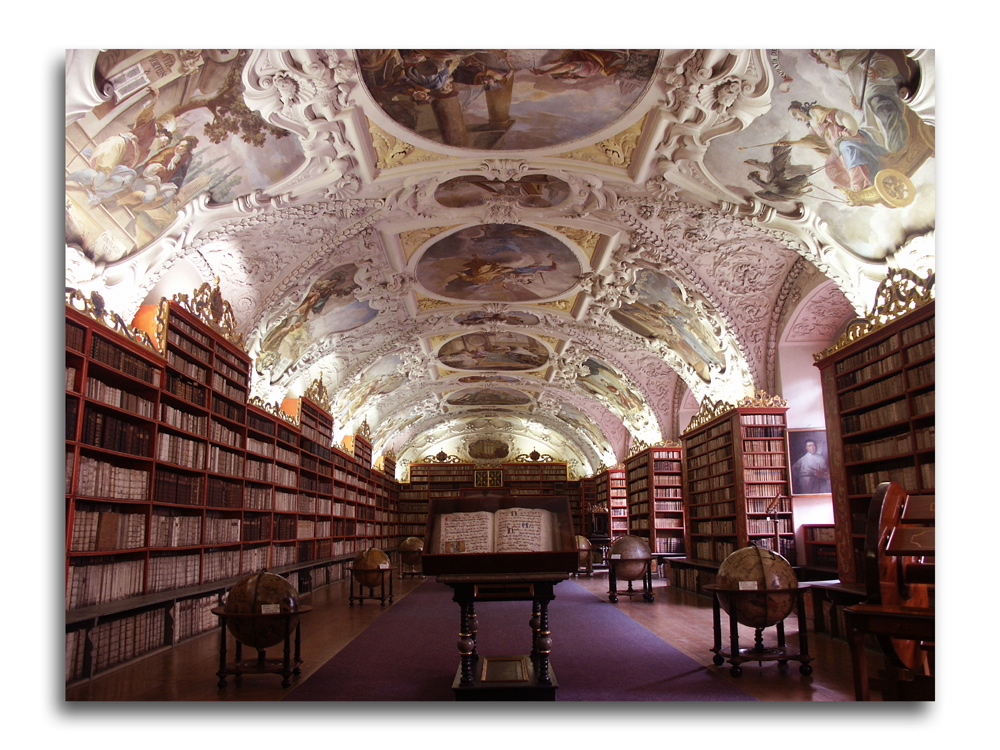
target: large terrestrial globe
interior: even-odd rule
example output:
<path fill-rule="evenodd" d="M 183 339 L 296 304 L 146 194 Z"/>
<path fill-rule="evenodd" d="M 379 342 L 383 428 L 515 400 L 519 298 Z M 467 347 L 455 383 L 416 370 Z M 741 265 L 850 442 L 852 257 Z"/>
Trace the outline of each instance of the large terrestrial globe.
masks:
<path fill-rule="evenodd" d="M 257 649 L 264 649 L 282 642 L 286 633 L 286 618 L 281 615 L 299 610 L 298 593 L 286 579 L 276 574 L 260 571 L 244 577 L 233 586 L 228 595 L 225 605 L 227 628 L 234 637 L 244 644 Z M 288 618 L 287 627 L 291 632 L 297 626 L 298 615 Z"/>
<path fill-rule="evenodd" d="M 411 536 L 403 540 L 399 546 L 399 552 L 401 561 L 407 565 L 414 566 L 420 564 L 424 545 L 423 538 Z"/>
<path fill-rule="evenodd" d="M 791 613 L 795 603 L 795 597 L 792 593 L 768 594 L 768 590 L 797 588 L 797 577 L 790 563 L 782 556 L 770 550 L 753 546 L 749 546 L 735 551 L 725 559 L 718 569 L 716 584 L 720 589 L 735 590 L 753 590 L 761 593 L 730 598 L 725 596 L 720 597 L 721 606 L 741 624 L 758 629 L 773 625 L 781 621 Z"/>
<path fill-rule="evenodd" d="M 643 579 L 648 569 L 652 557 L 649 546 L 642 538 L 631 535 L 626 535 L 615 540 L 610 547 L 608 554 L 609 563 L 615 566 L 615 574 L 618 579 L 627 581 Z"/>
<path fill-rule="evenodd" d="M 370 548 L 356 555 L 353 561 L 352 570 L 352 576 L 359 585 L 371 588 L 382 584 L 383 578 L 381 570 L 389 567 L 389 558 L 384 552 L 376 548 Z"/>

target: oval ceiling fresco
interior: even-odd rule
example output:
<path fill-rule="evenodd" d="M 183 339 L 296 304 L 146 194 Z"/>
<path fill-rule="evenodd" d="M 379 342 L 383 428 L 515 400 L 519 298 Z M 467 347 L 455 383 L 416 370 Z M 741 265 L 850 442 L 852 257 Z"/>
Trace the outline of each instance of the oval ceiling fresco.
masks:
<path fill-rule="evenodd" d="M 432 50 L 426 49 L 366 49 L 357 52 L 362 77 L 371 96 L 389 118 L 415 135 L 452 147 L 485 150 L 518 150 L 553 147 L 592 135 L 616 122 L 640 99 L 656 69 L 659 50 L 603 49 Z"/>
<path fill-rule="evenodd" d="M 483 389 L 472 389 L 450 395 L 447 400 L 448 404 L 454 406 L 516 406 L 527 405 L 532 402 L 531 398 L 523 392 L 517 390 L 504 388 L 485 388 Z"/>
<path fill-rule="evenodd" d="M 510 224 L 476 225 L 460 230 L 437 241 L 426 250 L 416 265 L 416 279 L 428 292 L 445 298 L 462 301 L 540 301 L 564 295 L 578 283 L 582 271 L 580 262 L 572 250 L 557 238 L 532 227 Z"/>
<path fill-rule="evenodd" d="M 548 208 L 562 203 L 570 193 L 569 185 L 563 180 L 543 174 L 534 174 L 511 180 L 498 180 L 479 175 L 466 175 L 454 178 L 443 183 L 435 191 L 435 200 L 443 206 L 457 208 L 466 208 L 479 206 L 491 201 L 504 201 L 528 208 Z"/>
<path fill-rule="evenodd" d="M 463 370 L 486 370 L 519 371 L 535 369 L 545 364 L 548 360 L 548 351 L 544 345 L 535 338 L 518 333 L 504 332 L 469 333 L 444 343 L 438 351 L 438 359 L 449 368 Z"/>

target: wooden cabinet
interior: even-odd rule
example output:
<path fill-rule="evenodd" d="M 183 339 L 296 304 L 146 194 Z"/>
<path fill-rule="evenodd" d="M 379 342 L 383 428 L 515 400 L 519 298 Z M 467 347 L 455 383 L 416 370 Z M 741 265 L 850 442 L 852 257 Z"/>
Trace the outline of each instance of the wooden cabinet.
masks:
<path fill-rule="evenodd" d="M 626 460 L 629 533 L 646 539 L 653 554 L 684 554 L 684 514 L 682 496 L 682 450 L 680 444 L 645 448 Z"/>
<path fill-rule="evenodd" d="M 332 449 L 333 419 L 323 407 L 307 398 L 297 400 L 292 414 L 249 402 L 250 357 L 238 346 L 181 304 L 163 302 L 149 317 L 155 322 L 144 330 L 128 325 L 77 293 L 69 293 L 66 314 L 66 680 L 74 682 L 218 625 L 210 610 L 240 576 L 265 568 L 287 576 L 300 591 L 343 577 L 343 564 L 357 550 L 390 543 L 395 480 L 373 481 L 370 446 L 360 459 Z M 335 488 L 334 467 L 344 475 Z"/>
<path fill-rule="evenodd" d="M 857 321 L 832 349 L 815 356 L 821 373 L 830 458 L 831 482 L 837 538 L 837 564 L 840 580 L 850 583 L 863 583 L 863 554 L 869 508 L 874 491 L 882 481 L 896 481 L 913 494 L 933 494 L 935 485 L 935 304 L 930 294 L 933 277 L 925 281 L 903 271 L 884 281 L 868 319 Z"/>
<path fill-rule="evenodd" d="M 757 546 L 774 550 L 791 560 L 795 560 L 793 519 L 789 484 L 785 406 L 754 406 L 755 403 L 785 403 L 779 399 L 759 395 L 734 407 L 716 408 L 716 413 L 684 433 L 683 440 L 685 457 L 684 478 L 684 503 L 687 526 L 686 541 L 688 558 L 719 564 L 735 551 L 753 542 Z"/>

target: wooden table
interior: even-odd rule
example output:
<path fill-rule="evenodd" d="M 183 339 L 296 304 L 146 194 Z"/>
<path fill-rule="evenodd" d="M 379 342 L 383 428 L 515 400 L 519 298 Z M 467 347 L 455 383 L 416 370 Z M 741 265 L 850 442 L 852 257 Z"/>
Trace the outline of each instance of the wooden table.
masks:
<path fill-rule="evenodd" d="M 870 690 L 865 641 L 867 635 L 906 639 L 933 643 L 935 635 L 934 609 L 909 607 L 897 605 L 860 603 L 843 610 L 852 659 L 856 701 L 870 701 Z M 888 668 L 891 674 L 895 668 L 890 664 Z"/>
<path fill-rule="evenodd" d="M 307 605 L 299 605 L 296 611 L 277 614 L 227 613 L 224 606 L 213 607 L 210 611 L 220 618 L 218 688 L 226 688 L 228 675 L 240 676 L 244 674 L 280 674 L 283 678 L 281 687 L 289 687 L 292 676 L 300 674 L 301 654 L 301 620 L 300 616 L 312 611 L 312 607 Z M 262 618 L 269 618 L 273 620 L 284 620 L 283 658 L 279 659 L 266 659 L 266 649 L 257 649 L 257 657 L 253 659 L 243 659 L 243 643 L 235 637 L 235 660 L 227 663 L 227 622 L 229 618 L 253 619 Z M 294 631 L 294 654 L 292 650 L 292 635 Z M 293 628 L 292 619 L 298 619 Z"/>
<path fill-rule="evenodd" d="M 569 572 L 559 573 L 490 574 L 454 574 L 438 575 L 436 580 L 453 588 L 453 600 L 460 605 L 460 627 L 458 644 L 460 663 L 452 686 L 457 700 L 554 700 L 557 684 L 550 663 L 552 642 L 548 619 L 548 605 L 555 597 L 554 586 L 569 577 Z M 476 602 L 532 601 L 532 614 L 529 622 L 532 632 L 532 652 L 528 655 L 480 656 L 477 649 L 478 624 L 475 609 Z"/>
<path fill-rule="evenodd" d="M 813 659 L 808 654 L 807 624 L 803 595 L 810 586 L 809 582 L 801 582 L 794 588 L 758 590 L 741 590 L 723 589 L 715 585 L 707 585 L 702 588 L 713 596 L 714 654 L 713 663 L 720 667 L 727 659 L 732 666 L 729 673 L 737 678 L 743 673 L 740 664 L 750 661 L 777 661 L 781 666 L 792 660 L 800 662 L 799 670 L 802 675 L 812 674 L 812 668 L 809 662 Z M 735 599 L 751 595 L 759 596 L 765 594 L 788 594 L 795 597 L 798 625 L 799 650 L 795 651 L 786 645 L 783 620 L 774 625 L 777 632 L 777 648 L 763 647 L 762 628 L 755 629 L 755 645 L 750 648 L 740 648 L 738 622 L 735 616 Z M 721 606 L 724 601 L 728 603 L 730 646 L 728 651 L 723 648 L 721 621 Z"/>

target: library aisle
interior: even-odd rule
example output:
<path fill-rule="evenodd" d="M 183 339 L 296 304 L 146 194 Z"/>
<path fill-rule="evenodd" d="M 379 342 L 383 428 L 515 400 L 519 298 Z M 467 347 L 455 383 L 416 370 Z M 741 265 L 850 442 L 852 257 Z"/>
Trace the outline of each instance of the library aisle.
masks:
<path fill-rule="evenodd" d="M 793 667 L 783 669 L 772 663 L 746 663 L 740 678 L 728 677 L 728 665 L 717 667 L 712 664 L 712 606 L 709 598 L 669 586 L 665 579 L 654 578 L 654 603 L 625 597 L 617 604 L 611 604 L 709 670 L 738 681 L 738 686 L 759 701 L 853 701 L 853 685 L 848 644 L 825 634 L 812 632 L 810 620 L 809 644 L 814 673 L 805 678 Z M 274 675 L 248 675 L 222 689 L 217 689 L 218 637 L 217 628 L 152 656 L 129 663 L 66 690 L 66 701 L 279 701 L 289 693 Z M 303 595 L 302 602 L 315 608 L 302 624 L 302 674 L 292 682 L 292 688 L 304 681 L 389 608 L 374 606 L 348 606 L 349 582 L 346 578 Z M 572 579 L 604 601 L 608 591 L 607 572 Z M 421 583 L 421 579 L 407 578 L 395 582 L 397 602 Z M 794 622 L 789 621 L 788 638 L 794 639 Z M 752 638 L 752 631 L 747 627 L 740 637 Z M 572 623 L 559 623 L 560 629 L 579 625 Z M 873 656 L 872 670 L 878 669 L 877 657 Z"/>

